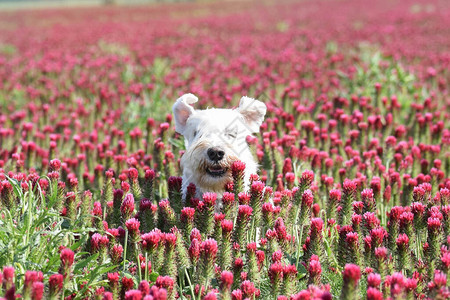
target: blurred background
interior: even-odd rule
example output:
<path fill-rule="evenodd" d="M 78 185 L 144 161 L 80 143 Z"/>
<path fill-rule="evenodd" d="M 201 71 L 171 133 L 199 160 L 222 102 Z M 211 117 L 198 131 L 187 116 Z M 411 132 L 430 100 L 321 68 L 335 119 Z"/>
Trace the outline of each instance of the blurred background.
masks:
<path fill-rule="evenodd" d="M 185 2 L 199 2 L 198 0 L 0 0 L 0 10 L 13 10 L 17 9 L 50 8 L 65 7 L 88 6 L 113 5 L 136 5 L 158 3 Z M 208 2 L 203 0 L 201 2 Z"/>

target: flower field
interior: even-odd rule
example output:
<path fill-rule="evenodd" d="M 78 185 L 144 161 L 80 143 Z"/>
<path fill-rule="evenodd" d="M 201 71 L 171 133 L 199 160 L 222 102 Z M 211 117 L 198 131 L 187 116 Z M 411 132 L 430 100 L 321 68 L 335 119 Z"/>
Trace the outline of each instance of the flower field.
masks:
<path fill-rule="evenodd" d="M 0 299 L 234 299 L 450 299 L 450 6 L 444 1 L 433 0 L 375 1 L 341 0 L 337 1 L 239 1 L 147 5 L 143 6 L 0 12 Z M 200 97 L 195 108 L 236 107 L 241 96 L 247 95 L 265 102 L 268 111 L 259 133 L 246 139 L 259 167 L 246 188 L 243 184 L 244 163 L 235 161 L 231 167 L 233 182 L 228 183 L 224 194 L 205 193 L 201 199 L 195 198 L 195 186 L 191 185 L 183 202 L 179 161 L 185 150 L 182 136 L 175 132 L 171 108 L 177 97 L 190 92 Z"/>

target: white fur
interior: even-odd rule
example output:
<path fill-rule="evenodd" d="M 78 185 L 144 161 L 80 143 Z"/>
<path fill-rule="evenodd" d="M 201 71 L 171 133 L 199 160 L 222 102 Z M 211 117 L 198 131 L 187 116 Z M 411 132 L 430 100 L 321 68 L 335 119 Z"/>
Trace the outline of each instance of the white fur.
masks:
<path fill-rule="evenodd" d="M 204 110 L 195 110 L 191 105 L 198 101 L 197 97 L 191 94 L 185 94 L 177 100 L 173 107 L 176 131 L 185 137 L 186 152 L 181 159 L 183 185 L 182 183 L 183 198 L 186 194 L 187 186 L 191 183 L 195 183 L 197 190 L 197 197 L 201 198 L 202 194 L 206 192 L 216 192 L 219 198 L 224 191 L 224 187 L 227 182 L 232 181 L 231 170 L 231 164 L 238 159 L 246 164 L 245 181 L 247 185 L 250 175 L 257 172 L 257 165 L 246 142 L 246 137 L 258 131 L 266 113 L 266 107 L 264 103 L 248 97 L 242 97 L 238 109 L 224 109 L 212 108 Z M 224 158 L 216 164 L 226 171 L 224 175 L 220 177 L 211 176 L 206 170 L 215 164 L 207 155 L 208 148 L 217 147 L 225 152 Z"/>

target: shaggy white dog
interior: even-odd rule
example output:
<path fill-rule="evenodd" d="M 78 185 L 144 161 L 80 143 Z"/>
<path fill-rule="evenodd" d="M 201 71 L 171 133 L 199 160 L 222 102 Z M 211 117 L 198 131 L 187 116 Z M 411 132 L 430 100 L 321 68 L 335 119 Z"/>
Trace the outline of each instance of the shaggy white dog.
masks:
<path fill-rule="evenodd" d="M 185 197 L 188 185 L 192 183 L 196 185 L 197 191 L 196 197 L 200 198 L 204 192 L 215 192 L 220 197 L 227 182 L 232 181 L 231 166 L 234 161 L 240 160 L 246 164 L 245 177 L 245 184 L 248 184 L 249 176 L 257 172 L 257 164 L 254 160 L 246 141 L 247 136 L 258 131 L 266 113 L 266 105 L 260 101 L 247 97 L 242 97 L 238 109 L 224 109 L 212 108 L 204 110 L 195 110 L 191 105 L 199 100 L 194 94 L 185 94 L 177 100 L 173 107 L 176 131 L 185 137 L 186 152 L 181 159 L 182 177 L 183 181 L 182 185 L 183 197 Z"/>

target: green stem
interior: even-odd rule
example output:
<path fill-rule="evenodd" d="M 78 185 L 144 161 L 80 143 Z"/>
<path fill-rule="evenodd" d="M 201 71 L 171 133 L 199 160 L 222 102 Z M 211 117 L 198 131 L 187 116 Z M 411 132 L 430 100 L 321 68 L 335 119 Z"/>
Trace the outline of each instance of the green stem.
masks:
<path fill-rule="evenodd" d="M 123 268 L 123 272 L 125 272 L 125 264 L 127 255 L 127 251 L 128 237 L 128 230 L 126 230 L 125 235 L 124 251 Z"/>
<path fill-rule="evenodd" d="M 301 205 L 299 205 L 296 207 L 295 216 L 294 223 L 293 223 L 294 225 L 297 224 L 300 210 Z"/>
<path fill-rule="evenodd" d="M 300 238 L 298 239 L 298 243 L 296 257 L 296 265 L 298 265 L 299 261 L 301 247 L 302 247 L 301 243 L 303 234 L 303 225 L 300 225 Z"/>
<path fill-rule="evenodd" d="M 329 259 L 332 259 L 332 263 L 333 262 L 335 267 L 339 266 L 338 262 L 334 254 L 332 253 L 331 248 L 328 241 L 326 240 L 328 239 L 323 239 L 323 240 L 325 244 L 326 251 Z"/>
<path fill-rule="evenodd" d="M 139 274 L 139 282 L 143 281 L 142 280 L 142 278 L 141 263 L 139 257 L 139 252 L 136 248 L 135 253 L 136 257 L 138 266 L 137 266 Z"/>
<path fill-rule="evenodd" d="M 250 233 L 250 239 L 246 240 L 249 241 L 254 241 L 256 238 L 256 233 L 254 238 L 254 233 L 255 219 L 253 215 L 251 226 Z"/>
<path fill-rule="evenodd" d="M 416 256 L 418 261 L 421 257 L 420 253 L 421 241 L 420 235 L 417 231 L 416 229 Z"/>
<path fill-rule="evenodd" d="M 185 268 L 184 271 L 189 284 L 189 286 L 191 293 L 192 297 L 195 297 L 194 291 L 190 278 L 189 274 L 187 270 L 187 268 Z"/>
<path fill-rule="evenodd" d="M 148 281 L 148 270 L 149 272 L 148 267 L 148 254 L 146 251 L 145 256 L 145 280 Z"/>
<path fill-rule="evenodd" d="M 385 219 L 385 215 L 384 211 L 385 209 L 383 201 L 380 201 L 380 205 L 381 205 L 380 209 L 381 217 L 381 226 L 385 227 L 386 226 Z"/>

